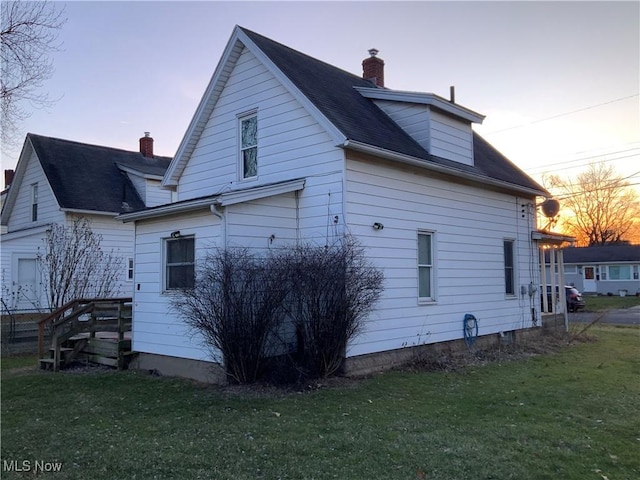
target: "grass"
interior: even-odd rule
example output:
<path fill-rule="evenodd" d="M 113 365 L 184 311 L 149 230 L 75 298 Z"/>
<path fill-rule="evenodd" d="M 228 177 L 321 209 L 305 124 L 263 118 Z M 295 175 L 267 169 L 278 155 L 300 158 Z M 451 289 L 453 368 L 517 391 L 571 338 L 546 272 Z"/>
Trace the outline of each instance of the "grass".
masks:
<path fill-rule="evenodd" d="M 454 372 L 424 372 L 398 371 L 302 393 L 207 387 L 184 381 L 151 376 L 137 372 L 49 373 L 23 367 L 2 369 L 2 478 L 33 478 L 33 472 L 8 472 L 6 461 L 61 462 L 61 473 L 44 473 L 36 478 L 69 479 L 331 479 L 595 479 L 631 479 L 640 478 L 640 418 L 636 413 L 640 402 L 639 359 L 640 329 L 597 325 L 591 331 L 597 340 L 572 346 L 553 355 L 531 356 L 515 361 L 468 367 Z"/>
<path fill-rule="evenodd" d="M 585 303 L 585 311 L 595 312 L 613 309 L 624 309 L 637 306 L 640 306 L 640 297 L 636 296 L 628 296 L 623 297 L 617 296 L 583 296 Z"/>

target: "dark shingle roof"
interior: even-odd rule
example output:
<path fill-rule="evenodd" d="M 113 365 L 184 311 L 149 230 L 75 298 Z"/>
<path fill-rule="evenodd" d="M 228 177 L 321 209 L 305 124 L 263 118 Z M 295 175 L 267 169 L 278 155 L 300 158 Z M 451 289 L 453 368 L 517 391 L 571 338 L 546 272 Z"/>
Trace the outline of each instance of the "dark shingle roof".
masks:
<path fill-rule="evenodd" d="M 144 204 L 127 175 L 118 168 L 117 164 L 125 165 L 143 174 L 162 175 L 172 159 L 165 157 L 146 158 L 140 153 L 31 134 L 27 135 L 33 146 L 50 185 L 61 208 L 105 212 L 116 212 L 120 213 L 145 208 Z"/>
<path fill-rule="evenodd" d="M 564 260 L 564 264 L 597 263 L 624 262 L 640 262 L 640 245 L 633 245 L 624 244 L 620 245 L 613 245 L 582 247 L 574 247 L 563 249 Z"/>
<path fill-rule="evenodd" d="M 545 192 L 545 189 L 518 168 L 478 135 L 474 131 L 474 146 L 475 166 L 470 166 L 431 155 L 397 124 L 370 100 L 358 93 L 354 87 L 375 87 L 372 82 L 311 57 L 249 30 L 240 27 L 243 31 L 295 85 L 348 139 L 456 169 L 482 177 L 508 182 L 526 188 Z"/>

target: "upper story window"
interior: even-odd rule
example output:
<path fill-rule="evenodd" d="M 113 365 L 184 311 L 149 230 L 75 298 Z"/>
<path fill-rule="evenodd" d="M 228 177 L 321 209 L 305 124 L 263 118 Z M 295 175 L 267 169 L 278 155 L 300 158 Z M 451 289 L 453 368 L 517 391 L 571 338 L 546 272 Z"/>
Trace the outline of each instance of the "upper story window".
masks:
<path fill-rule="evenodd" d="M 418 232 L 418 286 L 419 300 L 424 301 L 435 301 L 434 286 L 433 238 L 433 233 L 429 232 Z"/>
<path fill-rule="evenodd" d="M 512 240 L 504 240 L 503 244 L 504 246 L 504 262 L 505 284 L 505 291 L 506 295 L 513 296 L 515 295 L 515 250 L 514 246 L 515 242 Z"/>
<path fill-rule="evenodd" d="M 31 221 L 37 221 L 38 217 L 38 184 L 36 183 L 31 185 Z"/>
<path fill-rule="evenodd" d="M 165 239 L 165 290 L 193 288 L 195 279 L 195 241 L 194 237 L 180 237 Z"/>
<path fill-rule="evenodd" d="M 241 175 L 241 179 L 249 179 L 257 176 L 258 160 L 257 132 L 258 128 L 258 120 L 256 111 L 239 117 L 240 163 Z"/>

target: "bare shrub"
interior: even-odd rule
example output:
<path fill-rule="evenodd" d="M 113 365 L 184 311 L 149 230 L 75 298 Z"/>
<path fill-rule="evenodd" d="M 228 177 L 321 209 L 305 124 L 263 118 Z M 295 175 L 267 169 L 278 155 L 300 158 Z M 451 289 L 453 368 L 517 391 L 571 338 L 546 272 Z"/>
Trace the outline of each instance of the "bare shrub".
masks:
<path fill-rule="evenodd" d="M 291 290 L 286 303 L 287 311 L 296 328 L 298 343 L 298 362 L 306 375 L 324 378 L 339 372 L 343 366 L 348 343 L 363 329 L 365 317 L 371 312 L 382 291 L 384 278 L 382 272 L 367 261 L 363 248 L 351 237 L 345 237 L 335 244 L 327 247 L 304 244 L 292 248 L 285 256 L 284 262 L 289 275 Z"/>
<path fill-rule="evenodd" d="M 52 224 L 46 231 L 43 251 L 39 252 L 38 259 L 43 285 L 47 294 L 47 301 L 50 309 L 55 309 L 74 299 L 91 298 L 107 298 L 116 296 L 120 293 L 118 276 L 122 273 L 122 259 L 113 252 L 105 252 L 101 247 L 102 236 L 94 232 L 88 219 L 81 216 L 68 225 L 60 224 Z"/>
<path fill-rule="evenodd" d="M 287 282 L 283 280 L 284 273 L 276 257 L 259 258 L 244 248 L 218 249 L 208 252 L 204 260 L 197 267 L 194 288 L 178 291 L 172 300 L 172 307 L 181 314 L 187 325 L 193 330 L 202 334 L 206 342 L 220 358 L 225 368 L 228 378 L 239 383 L 252 383 L 260 378 L 266 366 L 267 358 L 278 353 L 279 343 L 277 333 L 284 320 L 283 301 L 287 293 Z"/>

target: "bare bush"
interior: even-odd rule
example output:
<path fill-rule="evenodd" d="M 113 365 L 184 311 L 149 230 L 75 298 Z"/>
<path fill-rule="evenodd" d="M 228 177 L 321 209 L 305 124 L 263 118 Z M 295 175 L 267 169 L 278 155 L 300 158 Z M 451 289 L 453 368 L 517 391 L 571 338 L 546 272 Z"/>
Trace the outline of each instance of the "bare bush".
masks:
<path fill-rule="evenodd" d="M 279 343 L 277 333 L 284 320 L 283 301 L 287 293 L 287 283 L 283 278 L 284 273 L 275 257 L 260 258 L 252 254 L 246 249 L 235 248 L 226 250 L 218 249 L 207 253 L 206 258 L 198 265 L 194 287 L 177 292 L 172 300 L 172 307 L 180 313 L 188 326 L 195 331 L 202 334 L 207 344 L 219 353 L 229 379 L 239 383 L 252 383 L 260 378 L 266 366 L 267 358 L 278 353 Z"/>
<path fill-rule="evenodd" d="M 371 312 L 383 289 L 383 273 L 367 261 L 362 247 L 351 237 L 345 237 L 332 246 L 322 247 L 305 244 L 294 247 L 285 256 L 291 291 L 286 303 L 287 311 L 297 329 L 298 347 L 298 360 L 306 375 L 324 378 L 339 372 L 344 363 L 348 343 L 363 329 L 365 317 Z"/>
<path fill-rule="evenodd" d="M 75 220 L 70 225 L 52 224 L 46 231 L 43 250 L 38 254 L 38 261 L 41 271 L 43 285 L 47 294 L 47 301 L 50 309 L 55 309 L 75 299 L 90 298 L 107 298 L 119 295 L 119 276 L 122 272 L 123 259 L 112 252 L 105 252 L 101 247 L 102 235 L 93 232 L 89 219 L 82 217 Z"/>

